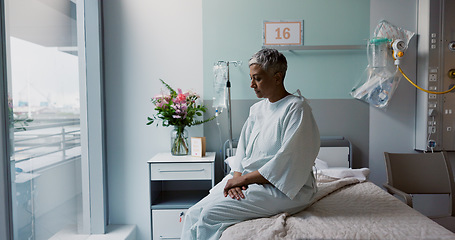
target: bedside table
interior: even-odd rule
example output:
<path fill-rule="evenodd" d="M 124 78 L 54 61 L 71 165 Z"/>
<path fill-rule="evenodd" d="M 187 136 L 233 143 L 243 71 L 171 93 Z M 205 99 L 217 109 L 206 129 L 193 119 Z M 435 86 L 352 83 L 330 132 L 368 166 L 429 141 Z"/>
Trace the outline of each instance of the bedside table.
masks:
<path fill-rule="evenodd" d="M 215 183 L 215 168 L 215 152 L 207 152 L 205 157 L 194 157 L 190 155 L 182 156 L 174 156 L 169 153 L 159 153 L 147 162 L 149 165 L 149 180 L 151 216 L 152 239 L 179 239 L 182 228 L 184 215 L 189 208 L 207 195 Z"/>

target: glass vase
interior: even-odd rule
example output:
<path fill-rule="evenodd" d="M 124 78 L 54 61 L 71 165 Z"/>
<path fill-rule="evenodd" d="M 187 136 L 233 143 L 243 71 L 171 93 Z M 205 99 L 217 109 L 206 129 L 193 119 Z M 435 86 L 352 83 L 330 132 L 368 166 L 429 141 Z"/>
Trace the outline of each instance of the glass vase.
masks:
<path fill-rule="evenodd" d="M 171 132 L 171 154 L 177 156 L 188 155 L 189 151 L 188 138 L 188 133 L 184 126 L 174 126 L 174 128 Z"/>

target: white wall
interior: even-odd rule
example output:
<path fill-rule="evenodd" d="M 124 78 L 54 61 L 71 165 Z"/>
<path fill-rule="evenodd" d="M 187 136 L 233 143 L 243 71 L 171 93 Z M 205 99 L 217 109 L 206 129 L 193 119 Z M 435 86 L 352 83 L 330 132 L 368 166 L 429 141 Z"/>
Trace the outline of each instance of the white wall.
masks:
<path fill-rule="evenodd" d="M 190 89 L 202 94 L 203 87 L 202 64 L 202 0 L 178 0 L 156 1 L 128 0 L 103 0 L 104 29 L 105 92 L 106 96 L 106 140 L 108 175 L 108 184 L 109 224 L 136 224 L 138 228 L 137 239 L 150 239 L 150 225 L 148 171 L 147 161 L 158 152 L 169 151 L 170 143 L 170 128 L 146 126 L 147 117 L 152 114 L 153 105 L 149 99 L 159 93 L 161 88 L 160 78 L 166 81 L 175 88 Z M 189 134 L 202 135 L 202 127 L 191 127 Z"/>

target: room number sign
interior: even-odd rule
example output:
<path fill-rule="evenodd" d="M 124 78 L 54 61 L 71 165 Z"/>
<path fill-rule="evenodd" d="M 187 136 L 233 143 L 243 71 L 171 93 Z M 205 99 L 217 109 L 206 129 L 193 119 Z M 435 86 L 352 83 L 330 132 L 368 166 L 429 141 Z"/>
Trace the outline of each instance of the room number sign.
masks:
<path fill-rule="evenodd" d="M 263 30 L 263 46 L 271 46 L 276 45 L 280 46 L 293 45 L 303 45 L 303 20 L 299 21 L 288 21 L 290 22 L 282 21 L 264 21 Z"/>

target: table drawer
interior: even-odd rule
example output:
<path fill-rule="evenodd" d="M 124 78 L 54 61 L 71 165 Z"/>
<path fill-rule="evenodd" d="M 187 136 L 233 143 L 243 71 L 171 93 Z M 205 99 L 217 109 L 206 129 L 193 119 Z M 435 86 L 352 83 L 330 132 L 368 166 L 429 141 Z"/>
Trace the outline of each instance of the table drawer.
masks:
<path fill-rule="evenodd" d="M 183 227 L 183 223 L 185 212 L 186 214 L 187 209 L 177 209 L 173 210 L 152 210 L 152 219 L 153 225 L 152 229 L 153 233 L 153 240 L 161 240 L 180 239 L 181 233 Z"/>
<path fill-rule="evenodd" d="M 212 179 L 213 164 L 209 163 L 153 163 L 151 166 L 151 180 L 208 180 Z"/>

